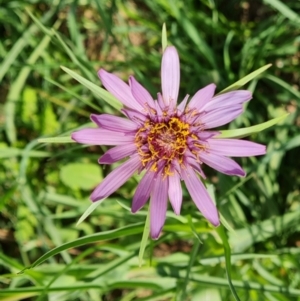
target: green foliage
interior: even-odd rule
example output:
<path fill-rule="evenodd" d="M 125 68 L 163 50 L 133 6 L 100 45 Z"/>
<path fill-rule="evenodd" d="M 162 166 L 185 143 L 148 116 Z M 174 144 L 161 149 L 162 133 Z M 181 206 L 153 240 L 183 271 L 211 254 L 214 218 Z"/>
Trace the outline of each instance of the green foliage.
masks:
<path fill-rule="evenodd" d="M 102 175 L 101 171 L 97 165 L 92 163 L 72 163 L 65 165 L 61 168 L 60 173 L 60 178 L 63 183 L 67 186 L 73 189 L 79 189 L 90 190 L 98 184 L 102 179 Z"/>
<path fill-rule="evenodd" d="M 297 158 L 300 146 L 299 125 L 299 67 L 300 1 L 265 0 L 261 1 L 164 0 L 126 1 L 115 0 L 35 1 L 0 0 L 1 37 L 0 42 L 0 300 L 96 300 L 121 300 L 193 301 L 206 300 L 296 301 L 300 299 L 299 232 L 300 162 Z M 160 65 L 162 50 L 167 44 L 177 46 L 181 62 L 181 83 L 180 98 L 193 93 L 208 83 L 215 82 L 219 93 L 238 85 L 253 92 L 253 98 L 245 108 L 245 113 L 228 127 L 220 130 L 223 137 L 246 137 L 266 145 L 268 151 L 265 156 L 239 160 L 249 175 L 242 179 L 222 175 L 206 169 L 208 190 L 214 194 L 224 228 L 211 228 L 196 209 L 185 190 L 181 215 L 177 216 L 169 209 L 162 236 L 156 241 L 148 240 L 147 206 L 135 215 L 130 212 L 131 199 L 141 175 L 136 175 L 105 201 L 92 204 L 88 200 L 90 192 L 112 168 L 107 166 L 98 166 L 97 161 L 106 149 L 94 146 L 86 148 L 71 142 L 70 133 L 88 123 L 90 113 L 119 113 L 120 103 L 103 89 L 96 73 L 101 68 L 117 73 L 125 81 L 132 73 L 154 96 L 160 89 Z M 167 30 L 161 33 L 164 22 Z"/>

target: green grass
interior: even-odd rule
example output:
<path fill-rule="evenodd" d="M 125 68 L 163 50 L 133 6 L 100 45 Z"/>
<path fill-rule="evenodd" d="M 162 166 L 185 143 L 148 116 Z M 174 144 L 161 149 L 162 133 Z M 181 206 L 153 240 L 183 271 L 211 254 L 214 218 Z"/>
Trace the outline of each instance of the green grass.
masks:
<path fill-rule="evenodd" d="M 300 300 L 299 228 L 300 214 L 299 105 L 300 1 L 240 1 L 194 0 L 124 1 L 118 0 L 0 1 L 0 94 L 0 300 L 20 300 L 129 301 L 134 300 L 180 301 L 191 300 L 293 301 Z M 69 142 L 69 135 L 73 130 L 88 125 L 90 113 L 118 113 L 119 103 L 102 89 L 96 72 L 100 67 L 115 72 L 125 80 L 132 74 L 154 95 L 160 90 L 160 69 L 163 23 L 167 23 L 168 43 L 177 46 L 181 62 L 181 84 L 180 97 L 194 93 L 206 84 L 213 82 L 217 84 L 217 93 L 268 63 L 273 65 L 244 86 L 253 92 L 253 98 L 242 116 L 230 125 L 228 134 L 245 135 L 236 129 L 254 126 L 289 113 L 280 123 L 264 131 L 252 132 L 250 139 L 267 145 L 268 151 L 265 156 L 239 160 L 249 175 L 243 179 L 221 175 L 207 168 L 209 189 L 215 198 L 228 230 L 211 228 L 196 210 L 186 191 L 181 216 L 176 216 L 170 208 L 163 233 L 158 241 L 143 240 L 145 249 L 141 266 L 141 244 L 147 213 L 147 206 L 134 216 L 129 210 L 139 176 L 134 177 L 101 204 L 77 226 L 78 221 L 90 206 L 89 195 L 93 187 L 110 171 L 112 167 L 99 167 L 97 160 L 107 148 L 101 147 L 87 147 Z"/>

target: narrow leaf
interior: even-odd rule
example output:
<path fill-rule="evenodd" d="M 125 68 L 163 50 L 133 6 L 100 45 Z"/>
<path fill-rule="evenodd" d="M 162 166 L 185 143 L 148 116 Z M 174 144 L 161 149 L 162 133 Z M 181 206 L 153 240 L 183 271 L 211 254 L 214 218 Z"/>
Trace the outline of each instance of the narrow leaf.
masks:
<path fill-rule="evenodd" d="M 164 22 L 162 29 L 162 50 L 164 53 L 165 48 L 166 50 L 167 44 L 167 32 L 165 23 Z"/>
<path fill-rule="evenodd" d="M 102 110 L 100 107 L 95 104 L 91 102 L 85 98 L 76 93 L 57 82 L 49 78 L 45 77 L 43 78 L 52 84 L 55 85 L 61 89 L 68 93 L 72 96 L 78 99 L 82 102 L 88 105 L 95 110 L 99 112 L 103 111 Z"/>
<path fill-rule="evenodd" d="M 271 6 L 279 12 L 284 16 L 292 21 L 299 23 L 300 23 L 300 19 L 299 15 L 290 8 L 289 7 L 288 5 L 284 4 L 284 1 L 274 0 L 264 0 L 263 2 Z"/>
<path fill-rule="evenodd" d="M 240 300 L 236 292 L 231 280 L 231 250 L 228 241 L 224 226 L 221 224 L 220 226 L 216 228 L 216 231 L 221 239 L 223 243 L 223 245 L 225 256 L 226 274 L 227 272 L 228 283 L 231 291 L 236 301 L 240 301 Z M 210 195 L 213 201 L 215 202 L 215 197 L 213 187 L 214 186 L 210 184 L 207 188 L 208 188 L 208 192 Z"/>
<path fill-rule="evenodd" d="M 245 128 L 230 130 L 219 131 L 222 133 L 216 137 L 220 138 L 240 138 L 248 136 L 252 134 L 260 132 L 278 123 L 284 119 L 290 114 L 288 113 L 278 117 L 277 117 L 266 122 L 253 126 Z"/>
<path fill-rule="evenodd" d="M 279 78 L 275 76 L 268 74 L 264 77 L 267 79 L 275 83 L 286 90 L 290 93 L 294 95 L 295 97 L 300 98 L 300 92 L 297 90 L 296 90 L 294 86 Z"/>
<path fill-rule="evenodd" d="M 241 79 L 223 90 L 218 94 L 220 94 L 234 90 L 236 90 L 243 86 L 250 81 L 272 66 L 272 64 L 268 64 L 254 71 Z"/>
<path fill-rule="evenodd" d="M 144 229 L 140 246 L 139 255 L 138 254 L 139 263 L 140 268 L 142 265 L 144 254 L 147 244 L 149 236 L 150 230 L 150 206 L 147 215 L 145 224 Z"/>
<path fill-rule="evenodd" d="M 193 247 L 191 251 L 188 265 L 186 273 L 183 284 L 182 285 L 181 300 L 188 300 L 186 299 L 187 295 L 187 289 L 190 279 L 190 275 L 196 259 L 199 252 L 200 243 L 201 243 L 198 238 L 195 238 L 194 241 Z"/>
<path fill-rule="evenodd" d="M 240 301 L 240 300 L 232 283 L 231 278 L 231 251 L 230 246 L 228 242 L 227 236 L 224 228 L 221 224 L 216 230 L 223 243 L 223 246 L 225 254 L 225 260 L 226 270 L 229 286 L 232 293 L 236 301 Z"/>
<path fill-rule="evenodd" d="M 200 234 L 198 233 L 196 228 L 195 227 L 193 222 L 192 219 L 191 215 L 188 215 L 188 223 L 191 229 L 191 230 L 198 241 L 202 244 L 204 243 L 202 242 Z"/>
<path fill-rule="evenodd" d="M 82 223 L 96 208 L 106 199 L 102 199 L 102 200 L 92 203 L 83 214 L 80 218 L 76 224 L 77 227 L 80 223 Z"/>
<path fill-rule="evenodd" d="M 38 142 L 41 143 L 72 143 L 76 142 L 72 140 L 71 137 L 67 136 L 68 137 L 58 137 L 42 138 L 38 139 Z"/>
<path fill-rule="evenodd" d="M 220 215 L 220 219 L 223 226 L 230 232 L 234 234 L 236 233 L 234 229 L 233 229 L 225 218 L 221 213 Z"/>
<path fill-rule="evenodd" d="M 122 105 L 114 96 L 104 89 L 93 83 L 75 72 L 63 66 L 61 66 L 62 69 L 72 77 L 90 90 L 98 97 L 105 101 L 110 105 L 118 110 L 122 109 Z"/>
<path fill-rule="evenodd" d="M 32 268 L 42 263 L 46 260 L 68 249 L 78 247 L 82 245 L 99 242 L 100 241 L 114 239 L 127 236 L 141 233 L 143 230 L 142 223 L 137 223 L 125 227 L 112 230 L 85 236 L 67 243 L 61 245 L 49 251 L 36 260 L 31 266 L 27 267 L 21 271 L 21 273 L 28 269 Z"/>

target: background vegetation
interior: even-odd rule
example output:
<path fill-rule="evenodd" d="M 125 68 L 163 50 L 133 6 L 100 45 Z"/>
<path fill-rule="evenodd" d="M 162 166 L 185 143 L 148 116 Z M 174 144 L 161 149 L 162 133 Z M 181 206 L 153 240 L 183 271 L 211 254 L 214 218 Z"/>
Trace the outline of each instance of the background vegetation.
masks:
<path fill-rule="evenodd" d="M 116 73 L 125 80 L 132 74 L 155 95 L 160 89 L 161 29 L 163 22 L 167 25 L 169 43 L 177 47 L 181 61 L 181 97 L 194 93 L 204 85 L 215 81 L 219 91 L 251 72 L 271 62 L 273 66 L 246 86 L 255 94 L 244 114 L 229 127 L 236 128 L 254 125 L 282 115 L 286 112 L 291 113 L 284 121 L 270 129 L 249 138 L 268 146 L 267 156 L 239 160 L 248 173 L 246 179 L 224 176 L 207 168 L 209 189 L 214 191 L 219 210 L 234 230 L 227 233 L 232 253 L 231 275 L 233 284 L 241 300 L 300 301 L 299 227 L 300 147 L 299 119 L 300 2 L 292 0 L 239 1 L 235 0 L 146 0 L 142 1 L 102 0 L 48 0 L 10 1 L 0 0 L 0 159 L 0 300 L 96 300 L 144 300 L 168 300 L 215 301 L 234 300 L 227 281 L 223 243 L 216 231 L 200 216 L 185 190 L 182 216 L 176 217 L 170 209 L 163 234 L 158 241 L 149 242 L 145 251 L 143 265 L 139 267 L 138 255 L 147 208 L 134 216 L 128 211 L 139 176 L 134 177 L 102 204 L 80 225 L 76 226 L 77 221 L 90 204 L 89 195 L 94 186 L 110 171 L 112 167 L 100 167 L 97 162 L 105 147 L 85 147 L 74 144 L 41 144 L 37 138 L 65 135 L 89 122 L 89 114 L 103 112 L 118 114 L 116 110 L 73 79 L 61 69 L 61 64 L 73 70 L 100 86 L 96 71 L 101 67 Z M 49 251 L 62 245 L 61 252 L 47 258 L 36 267 L 19 273 Z"/>

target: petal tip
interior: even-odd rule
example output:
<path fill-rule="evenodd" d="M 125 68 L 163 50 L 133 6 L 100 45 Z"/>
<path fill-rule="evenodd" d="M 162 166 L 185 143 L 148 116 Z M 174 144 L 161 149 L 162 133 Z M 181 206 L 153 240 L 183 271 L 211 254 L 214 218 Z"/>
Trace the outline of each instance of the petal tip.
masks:
<path fill-rule="evenodd" d="M 90 120 L 94 123 L 98 125 L 98 121 L 97 116 L 98 116 L 100 115 L 92 114 L 90 116 Z"/>
<path fill-rule="evenodd" d="M 132 87 L 134 84 L 135 79 L 134 76 L 130 75 L 128 78 L 128 82 L 131 89 L 132 91 Z"/>
<path fill-rule="evenodd" d="M 90 199 L 93 203 L 99 200 L 101 199 L 99 198 L 97 198 L 94 194 L 93 196 L 93 192 L 90 196 Z"/>
<path fill-rule="evenodd" d="M 150 225 L 151 230 L 150 228 L 150 230 L 151 238 L 155 240 L 157 240 L 159 237 L 162 231 L 163 227 L 163 224 L 162 226 L 158 228 L 158 227 L 152 225 L 152 226 Z"/>
<path fill-rule="evenodd" d="M 131 207 L 131 213 L 135 214 L 136 212 L 137 214 L 138 209 L 133 207 Z"/>
<path fill-rule="evenodd" d="M 220 225 L 220 223 L 219 214 L 216 208 L 216 211 L 210 216 L 204 216 L 210 224 L 214 226 L 215 227 L 221 226 Z"/>
<path fill-rule="evenodd" d="M 217 87 L 215 83 L 210 83 L 212 84 L 208 84 L 206 87 L 211 90 L 215 91 L 216 87 Z"/>
<path fill-rule="evenodd" d="M 98 71 L 98 73 L 99 77 L 107 73 L 107 71 L 106 71 L 102 68 L 101 67 Z"/>
<path fill-rule="evenodd" d="M 212 225 L 215 227 L 218 227 L 220 225 L 220 221 L 219 214 L 217 209 L 214 204 L 213 206 L 214 206 L 213 210 L 209 211 L 211 212 L 207 212 L 206 211 L 204 215 L 203 213 L 205 212 L 203 212 L 202 212 L 203 215 L 205 219 Z"/>
<path fill-rule="evenodd" d="M 212 225 L 215 227 L 219 227 L 220 225 L 220 221 L 218 220 L 213 222 L 212 221 Z"/>
<path fill-rule="evenodd" d="M 76 132 L 72 132 L 71 137 L 71 139 L 79 143 L 78 137 L 79 133 L 79 131 L 74 131 Z"/>
<path fill-rule="evenodd" d="M 160 236 L 160 232 L 158 233 L 151 233 L 151 238 L 154 240 L 158 240 L 159 236 Z"/>
<path fill-rule="evenodd" d="M 178 215 L 180 215 L 180 211 L 182 210 L 179 209 L 173 209 L 175 214 Z"/>
<path fill-rule="evenodd" d="M 243 170 L 238 170 L 237 172 L 237 176 L 242 177 L 246 177 L 247 173 Z"/>
<path fill-rule="evenodd" d="M 98 161 L 99 164 L 106 164 L 107 159 L 106 161 L 103 157 L 103 156 L 99 158 Z"/>
<path fill-rule="evenodd" d="M 165 53 L 169 52 L 174 54 L 178 55 L 178 54 L 177 50 L 175 46 L 169 45 L 171 46 L 167 46 L 164 52 Z"/>

